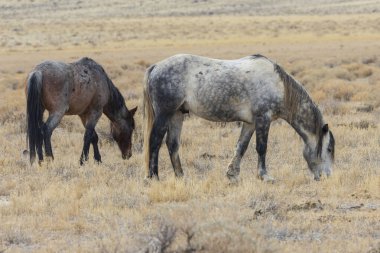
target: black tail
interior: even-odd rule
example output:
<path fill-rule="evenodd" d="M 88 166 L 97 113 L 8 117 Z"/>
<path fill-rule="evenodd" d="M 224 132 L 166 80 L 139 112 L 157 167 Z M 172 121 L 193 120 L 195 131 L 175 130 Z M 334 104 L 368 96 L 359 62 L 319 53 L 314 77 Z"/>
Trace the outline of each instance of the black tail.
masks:
<path fill-rule="evenodd" d="M 42 80 L 42 73 L 38 71 L 31 73 L 28 79 L 27 84 L 27 139 L 29 143 L 30 155 L 30 163 L 33 164 L 36 154 L 36 150 L 38 151 L 40 160 L 42 160 L 42 152 L 43 136 L 42 132 L 43 116 L 44 108 L 42 104 L 41 98 Z"/>

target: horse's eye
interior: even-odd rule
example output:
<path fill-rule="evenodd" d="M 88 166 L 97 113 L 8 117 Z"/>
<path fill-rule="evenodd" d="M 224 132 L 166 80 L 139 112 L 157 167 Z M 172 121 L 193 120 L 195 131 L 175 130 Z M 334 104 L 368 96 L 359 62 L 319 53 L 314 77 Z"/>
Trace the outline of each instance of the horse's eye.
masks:
<path fill-rule="evenodd" d="M 332 150 L 333 149 L 329 148 L 327 149 L 330 154 L 332 151 Z"/>

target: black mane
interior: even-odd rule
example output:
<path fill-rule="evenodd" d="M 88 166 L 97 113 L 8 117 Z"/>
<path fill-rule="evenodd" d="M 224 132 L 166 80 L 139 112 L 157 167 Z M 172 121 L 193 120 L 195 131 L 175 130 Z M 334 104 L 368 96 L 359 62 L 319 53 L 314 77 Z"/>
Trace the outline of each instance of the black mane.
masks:
<path fill-rule="evenodd" d="M 252 60 L 253 59 L 260 58 L 264 58 L 268 59 L 268 58 L 260 54 L 255 54 L 251 55 Z"/>
<path fill-rule="evenodd" d="M 108 104 L 105 106 L 109 107 L 109 109 L 117 111 L 124 107 L 125 107 L 125 102 L 124 98 L 118 89 L 107 76 L 107 83 L 109 87 L 110 92 L 110 96 Z"/>

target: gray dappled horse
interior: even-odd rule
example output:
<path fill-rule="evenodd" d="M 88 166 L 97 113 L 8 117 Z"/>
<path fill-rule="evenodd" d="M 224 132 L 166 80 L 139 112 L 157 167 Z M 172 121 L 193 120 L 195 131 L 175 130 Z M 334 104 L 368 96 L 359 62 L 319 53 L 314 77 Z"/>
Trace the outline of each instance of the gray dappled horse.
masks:
<path fill-rule="evenodd" d="M 46 156 L 53 159 L 53 154 L 51 144 L 51 136 L 53 131 L 57 126 L 64 115 L 79 115 L 85 129 L 83 150 L 80 159 L 81 166 L 84 161 L 88 159 L 90 144 L 92 144 L 94 149 L 94 158 L 97 162 L 101 162 L 101 158 L 98 147 L 98 136 L 95 130 L 95 126 L 103 112 L 110 119 L 112 136 L 117 142 L 122 154 L 123 159 L 129 158 L 132 154 L 131 147 L 131 136 L 135 126 L 133 117 L 137 108 L 135 108 L 129 111 L 125 104 L 124 98 L 109 78 L 101 65 L 90 59 L 85 57 L 76 62 L 68 64 L 62 62 L 52 61 L 46 61 L 36 66 L 29 75 L 26 84 L 25 90 L 27 98 L 27 140 L 29 144 L 30 163 L 34 162 L 37 151 L 40 163 L 43 159 L 43 152 L 42 147 L 44 143 Z M 43 121 L 43 114 L 45 109 L 49 111 L 49 115 L 45 124 Z"/>
<path fill-rule="evenodd" d="M 334 155 L 334 138 L 327 125 L 323 120 L 321 113 L 304 88 L 278 65 L 269 59 L 261 55 L 255 55 L 236 60 L 225 60 L 213 59 L 192 55 L 175 55 L 149 67 L 145 75 L 144 102 L 145 127 L 144 144 L 145 160 L 148 178 L 158 177 L 158 158 L 159 150 L 163 137 L 167 134 L 166 141 L 175 175 L 179 177 L 183 175 L 178 151 L 180 142 L 180 136 L 184 115 L 182 114 L 189 112 L 207 120 L 224 122 L 241 121 L 243 125 L 234 156 L 228 167 L 227 176 L 231 179 L 236 179 L 240 171 L 240 162 L 246 150 L 252 135 L 256 129 L 256 148 L 258 155 L 258 176 L 264 180 L 273 180 L 267 173 L 265 162 L 268 136 L 271 121 L 281 118 L 287 121 L 302 138 L 305 144 L 303 155 L 307 162 L 309 169 L 313 172 L 315 180 L 319 180 L 323 171 L 330 176 Z"/>

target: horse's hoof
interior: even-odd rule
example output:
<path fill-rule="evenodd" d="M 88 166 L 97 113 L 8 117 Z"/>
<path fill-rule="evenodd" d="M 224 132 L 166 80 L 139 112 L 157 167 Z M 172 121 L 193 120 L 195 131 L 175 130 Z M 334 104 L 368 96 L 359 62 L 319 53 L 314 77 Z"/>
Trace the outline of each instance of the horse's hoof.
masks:
<path fill-rule="evenodd" d="M 144 179 L 144 184 L 145 186 L 149 186 L 150 185 L 152 181 L 159 181 L 159 179 L 158 175 L 154 175 L 152 176 L 146 176 Z"/>
<path fill-rule="evenodd" d="M 47 157 L 45 159 L 48 164 L 53 162 L 54 160 L 54 158 L 49 156 L 45 156 Z"/>
<path fill-rule="evenodd" d="M 229 181 L 228 185 L 233 186 L 235 186 L 239 184 L 239 177 L 228 177 Z"/>
<path fill-rule="evenodd" d="M 318 171 L 314 173 L 314 180 L 316 181 L 320 181 L 322 176 L 322 172 L 320 171 Z"/>
<path fill-rule="evenodd" d="M 260 178 L 263 182 L 270 183 L 274 184 L 276 182 L 275 178 L 272 177 L 266 174 L 265 174 L 261 176 L 260 177 Z"/>
<path fill-rule="evenodd" d="M 146 186 L 150 186 L 151 182 L 151 179 L 149 177 L 145 177 L 143 181 L 143 185 Z"/>
<path fill-rule="evenodd" d="M 22 153 L 22 158 L 24 159 L 28 159 L 29 155 L 29 151 L 28 150 L 24 150 Z"/>
<path fill-rule="evenodd" d="M 228 179 L 230 184 L 232 185 L 236 185 L 239 181 L 239 176 L 235 174 L 227 172 L 226 175 L 226 176 Z"/>
<path fill-rule="evenodd" d="M 237 179 L 239 175 L 240 169 L 241 168 L 237 167 L 238 168 L 234 167 L 231 163 L 228 167 L 228 169 L 226 173 L 226 177 L 227 176 L 229 180 L 237 180 Z"/>
<path fill-rule="evenodd" d="M 177 179 L 183 178 L 184 174 L 183 171 L 175 171 L 175 175 Z"/>

